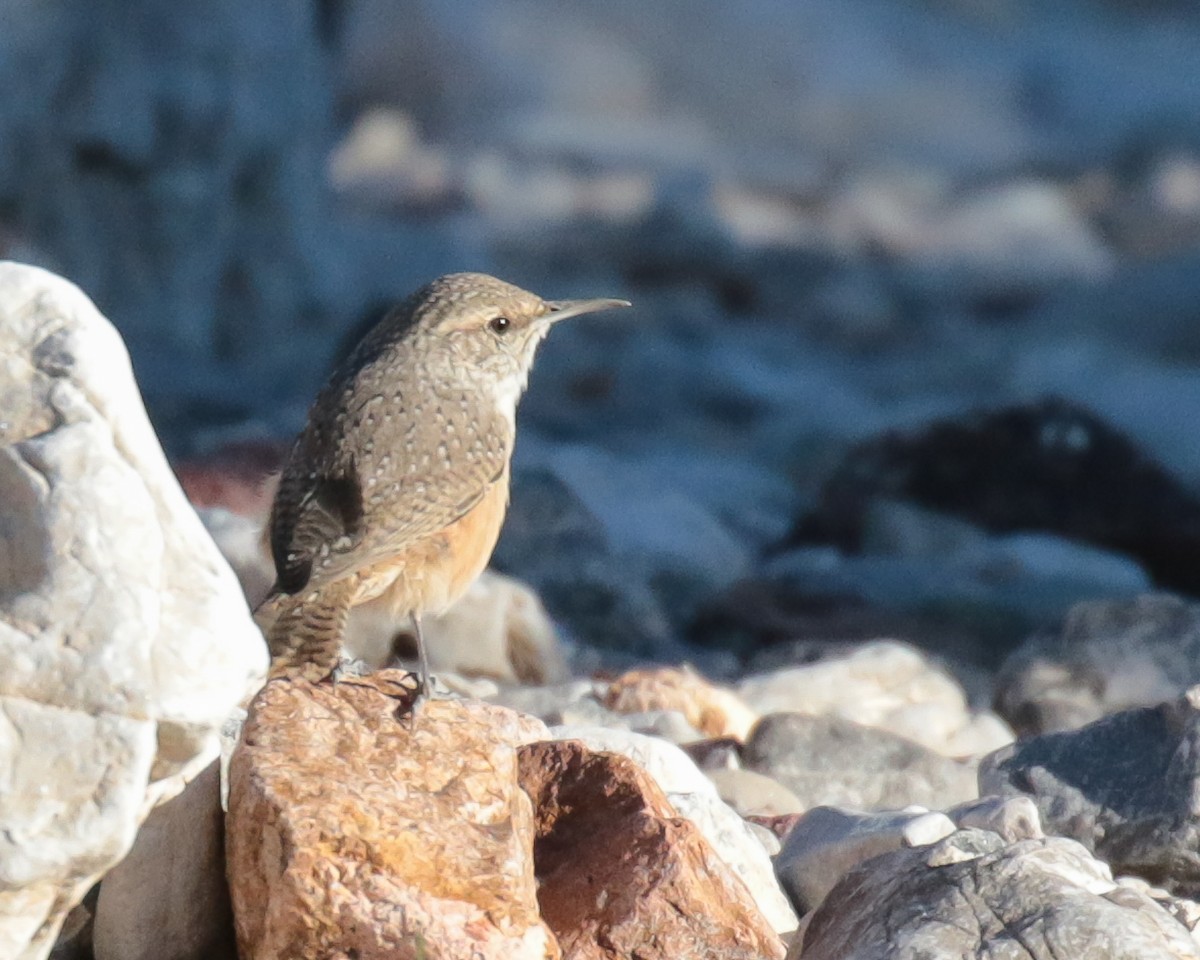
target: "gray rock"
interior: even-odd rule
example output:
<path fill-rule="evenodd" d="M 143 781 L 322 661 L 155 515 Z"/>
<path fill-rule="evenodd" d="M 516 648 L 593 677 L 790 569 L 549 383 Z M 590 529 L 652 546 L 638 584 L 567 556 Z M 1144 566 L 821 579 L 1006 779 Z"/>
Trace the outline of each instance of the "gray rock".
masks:
<path fill-rule="evenodd" d="M 1157 706 L 1124 711 L 1077 730 L 1040 735 L 1001 750 L 983 760 L 979 773 L 980 793 L 1030 797 L 1036 804 L 1046 831 L 1078 840 L 1121 874 L 1140 876 L 1178 895 L 1195 898 L 1200 891 L 1200 819 L 1195 800 L 1200 786 L 1200 686 L 1179 699 Z"/>
<path fill-rule="evenodd" d="M 986 796 L 948 808 L 945 813 L 958 827 L 984 830 L 996 833 L 1008 842 L 1030 839 L 1041 839 L 1044 835 L 1037 807 L 1029 797 L 1012 797 Z"/>
<path fill-rule="evenodd" d="M 650 710 L 623 714 L 617 714 L 624 726 L 632 731 L 658 737 L 673 744 L 680 745 L 695 742 L 704 739 L 704 735 L 691 725 L 682 712 L 675 710 Z"/>
<path fill-rule="evenodd" d="M 703 740 L 684 745 L 683 749 L 696 763 L 700 769 L 710 773 L 714 771 L 741 769 L 741 742 L 731 737 L 722 737 Z"/>
<path fill-rule="evenodd" d="M 156 803 L 217 756 L 217 729 L 239 701 L 260 683 L 266 667 L 266 647 L 249 614 L 236 579 L 183 496 L 144 413 L 121 338 L 76 287 L 42 270 L 0 263 L 0 503 L 5 504 L 0 536 L 0 709 L 6 721 L 0 737 L 0 768 L 8 772 L 0 800 L 0 956 L 45 957 L 68 910 L 129 850 L 138 826 Z"/>
<path fill-rule="evenodd" d="M 221 808 L 219 759 L 214 761 L 183 788 L 181 793 L 156 808 L 142 825 L 130 854 L 103 877 L 96 907 L 93 942 L 96 960 L 236 960 L 232 910 L 225 876 L 224 819 Z"/>
<path fill-rule="evenodd" d="M 593 726 L 614 730 L 628 731 L 655 737 L 672 744 L 681 745 L 703 740 L 703 735 L 692 726 L 681 712 L 674 710 L 653 710 L 625 713 L 620 713 L 609 709 L 595 699 L 590 697 L 579 699 L 556 710 L 551 710 L 543 719 L 548 723 L 560 725 Z"/>
<path fill-rule="evenodd" d="M 1116 881 L 1119 886 L 1134 891 L 1138 894 L 1149 898 L 1158 904 L 1192 933 L 1193 939 L 1200 943 L 1200 904 L 1194 900 L 1172 896 L 1169 892 L 1153 886 L 1141 878 L 1133 877 L 1117 877 Z"/>
<path fill-rule="evenodd" d="M 769 775 L 793 791 L 807 809 L 822 805 L 846 806 L 861 809 L 898 809 L 915 803 L 934 810 L 976 797 L 975 764 L 941 756 L 909 740 L 883 730 L 866 727 L 834 715 L 815 717 L 783 713 L 764 716 L 744 748 L 743 759 L 746 768 Z"/>
<path fill-rule="evenodd" d="M 807 925 L 801 942 L 794 942 L 788 958 L 810 960 L 922 960 L 933 957 L 1010 957 L 1022 960 L 1057 960 L 1067 957 L 1095 960 L 1195 960 L 1200 954 L 1187 929 L 1148 896 L 1115 885 L 1106 866 L 1073 841 L 1057 838 L 1023 841 L 1009 846 L 993 833 L 969 830 L 957 832 L 934 846 L 900 850 L 876 857 L 855 867 L 830 891 Z"/>
<path fill-rule="evenodd" d="M 861 536 L 861 549 L 865 554 L 923 559 L 938 558 L 980 548 L 991 538 L 985 530 L 961 519 L 904 501 L 881 498 L 868 502 L 863 508 Z"/>
<path fill-rule="evenodd" d="M 862 861 L 902 847 L 932 844 L 953 833 L 957 827 L 947 816 L 915 807 L 900 811 L 869 814 L 826 806 L 811 809 L 799 818 L 788 833 L 774 862 L 776 874 L 798 914 L 806 914 L 817 908 L 841 877 Z"/>
<path fill-rule="evenodd" d="M 1149 594 L 1126 600 L 1097 600 L 1074 605 L 1058 629 L 1037 634 L 1008 658 L 996 680 L 996 709 L 1023 735 L 1077 728 L 1109 714 L 1137 706 L 1148 706 L 1175 697 L 1200 680 L 1200 607 L 1170 595 Z"/>
<path fill-rule="evenodd" d="M 579 498 L 582 506 L 600 522 L 610 552 L 627 562 L 636 556 L 653 569 L 691 574 L 710 591 L 726 587 L 749 569 L 750 552 L 705 506 L 684 488 L 678 478 L 694 465 L 668 462 L 661 467 L 640 457 L 619 457 L 595 446 L 556 446 L 547 457 L 547 465 Z"/>
<path fill-rule="evenodd" d="M 1187 590 L 1194 586 L 1189 565 L 1181 562 L 1200 537 L 1200 499 L 1173 474 L 1149 456 L 1135 439 L 1084 405 L 1053 397 L 1034 403 L 1007 406 L 939 419 L 913 432 L 890 431 L 855 446 L 824 483 L 819 506 L 797 522 L 796 543 L 832 543 L 852 552 L 857 551 L 867 504 L 878 498 L 911 501 L 1005 536 L 998 549 L 967 550 L 961 559 L 969 569 L 956 577 L 953 565 L 942 566 L 942 576 L 951 580 L 941 595 L 978 592 L 986 599 L 988 580 L 998 580 L 991 603 L 1020 600 L 1035 616 L 1086 598 L 1089 584 L 1093 596 L 1120 595 L 1148 589 L 1147 573 L 1161 584 Z M 936 590 L 936 583 L 921 583 L 917 591 Z M 1088 482 L 1101 473 L 1108 483 Z"/>

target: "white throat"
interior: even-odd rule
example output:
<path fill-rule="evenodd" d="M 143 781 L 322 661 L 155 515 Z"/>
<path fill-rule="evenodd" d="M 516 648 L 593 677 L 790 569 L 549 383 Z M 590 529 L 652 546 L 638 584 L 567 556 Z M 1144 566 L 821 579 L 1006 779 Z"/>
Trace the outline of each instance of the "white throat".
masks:
<path fill-rule="evenodd" d="M 514 374 L 501 380 L 497 385 L 495 392 L 495 399 L 498 411 L 506 418 L 510 425 L 515 429 L 515 422 L 517 405 L 526 388 L 528 377 L 528 373 L 522 374 Z"/>

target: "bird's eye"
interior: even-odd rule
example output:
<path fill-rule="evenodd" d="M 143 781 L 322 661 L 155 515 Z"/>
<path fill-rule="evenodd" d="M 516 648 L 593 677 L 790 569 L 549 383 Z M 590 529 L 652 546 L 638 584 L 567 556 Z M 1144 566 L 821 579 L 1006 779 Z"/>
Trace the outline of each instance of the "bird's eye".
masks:
<path fill-rule="evenodd" d="M 511 321 L 507 318 L 503 316 L 499 316 L 492 319 L 489 323 L 489 327 L 494 333 L 503 334 L 507 332 L 511 325 Z"/>

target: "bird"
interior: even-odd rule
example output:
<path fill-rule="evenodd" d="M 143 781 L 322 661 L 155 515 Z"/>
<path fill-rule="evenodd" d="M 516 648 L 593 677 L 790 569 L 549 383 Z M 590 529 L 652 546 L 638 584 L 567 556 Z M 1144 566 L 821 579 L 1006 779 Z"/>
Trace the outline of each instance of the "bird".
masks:
<path fill-rule="evenodd" d="M 418 652 L 418 698 L 432 696 L 427 650 L 421 629 L 422 615 L 441 613 L 462 595 L 489 562 L 507 512 L 518 403 L 525 390 L 537 349 L 553 325 L 566 318 L 632 305 L 623 299 L 548 300 L 494 277 L 479 273 L 454 273 L 432 280 L 384 316 L 335 369 L 315 398 L 281 472 L 265 530 L 275 568 L 275 583 L 254 614 L 264 629 L 272 661 L 268 678 L 338 679 L 346 620 L 352 606 L 384 596 L 394 615 L 410 618 Z"/>

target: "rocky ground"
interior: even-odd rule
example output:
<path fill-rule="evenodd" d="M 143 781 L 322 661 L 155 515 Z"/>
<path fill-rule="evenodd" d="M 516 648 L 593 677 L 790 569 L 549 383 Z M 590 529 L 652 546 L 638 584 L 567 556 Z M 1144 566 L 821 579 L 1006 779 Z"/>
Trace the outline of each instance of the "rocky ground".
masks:
<path fill-rule="evenodd" d="M 1197 857 L 1200 705 L 1200 608 L 1164 592 L 1077 603 L 1055 628 L 1033 633 L 994 671 L 964 668 L 881 631 L 868 641 L 774 643 L 718 678 L 687 664 L 620 667 L 577 640 L 568 644 L 530 585 L 490 571 L 457 607 L 430 625 L 431 652 L 442 695 L 412 714 L 411 640 L 370 605 L 353 615 L 351 651 L 376 671 L 335 684 L 263 680 L 266 652 L 247 611 L 267 576 L 257 534 L 266 500 L 248 478 L 271 453 L 259 447 L 180 470 L 184 486 L 241 578 L 241 589 L 172 476 L 143 412 L 118 335 L 75 286 L 33 267 L 0 265 L 0 325 L 5 330 L 3 532 L 4 770 L 0 944 L 6 957 L 88 960 L 267 958 L 911 958 L 941 956 L 1200 958 L 1200 861 Z M 987 541 L 968 517 L 933 514 L 915 503 L 921 472 L 893 466 L 863 481 L 869 493 L 886 480 L 893 541 L 959 543 L 964 553 Z M 1064 412 L 1037 408 L 864 449 L 863 457 L 907 463 L 949 435 L 961 452 L 981 429 L 1021 438 L 1030 419 Z M 549 487 L 522 521 L 566 540 L 585 523 Z M 862 536 L 863 512 L 846 511 L 844 536 Z M 1088 515 L 1058 521 L 1078 538 Z M 1095 449 L 1123 442 L 1097 432 Z M 1142 481 L 1166 482 L 1150 463 Z"/>

